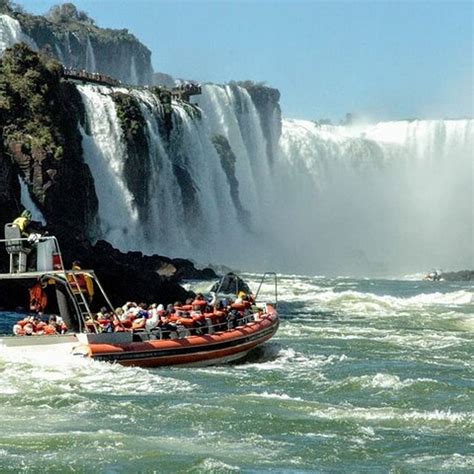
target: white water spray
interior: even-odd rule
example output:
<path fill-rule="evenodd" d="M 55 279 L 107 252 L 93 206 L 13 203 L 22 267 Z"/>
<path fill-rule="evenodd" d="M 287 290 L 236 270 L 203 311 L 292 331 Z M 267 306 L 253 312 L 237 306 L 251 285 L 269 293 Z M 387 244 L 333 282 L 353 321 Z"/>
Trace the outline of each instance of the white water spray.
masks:
<path fill-rule="evenodd" d="M 21 29 L 20 23 L 15 19 L 7 15 L 0 15 L 0 55 L 2 55 L 5 50 L 10 47 L 17 43 L 23 42 L 33 49 L 38 50 L 37 46 L 33 40 L 24 33 Z"/>
<path fill-rule="evenodd" d="M 247 91 L 238 87 L 207 85 L 199 99 L 203 119 L 192 118 L 184 105 L 173 104 L 174 130 L 169 144 L 160 126 L 163 115 L 162 106 L 151 92 L 144 90 L 120 91 L 136 96 L 145 119 L 149 156 L 142 184 L 150 195 L 145 209 L 138 209 L 127 186 L 123 169 L 126 147 L 109 88 L 80 86 L 91 126 L 90 135 L 84 135 L 86 158 L 96 179 L 101 225 L 99 235 L 121 249 L 188 257 L 203 263 L 216 262 L 247 268 L 274 268 L 279 270 L 331 274 L 398 274 L 435 268 L 452 269 L 474 266 L 472 246 L 472 171 L 473 121 L 426 121 L 382 123 L 357 130 L 341 126 L 319 126 L 307 121 L 285 120 L 276 161 L 271 165 L 266 153 L 267 145 L 258 113 Z M 240 205 L 251 215 L 250 224 L 243 221 L 231 192 L 222 162 L 211 140 L 216 136 L 225 137 L 235 156 L 235 176 L 238 180 Z M 192 182 L 193 218 L 187 217 L 182 192 L 176 172 L 176 167 L 186 170 Z"/>
<path fill-rule="evenodd" d="M 470 120 L 440 121 L 389 122 L 370 126 L 356 133 L 349 127 L 317 126 L 310 122 L 285 120 L 281 142 L 280 185 L 284 190 L 279 205 L 291 219 L 280 219 L 283 243 L 296 242 L 301 252 L 295 254 L 296 260 L 301 254 L 300 267 L 303 271 L 319 271 L 324 273 L 379 274 L 397 274 L 436 267 L 446 269 L 472 268 L 474 264 L 473 247 L 473 193 L 472 158 L 474 121 Z"/>

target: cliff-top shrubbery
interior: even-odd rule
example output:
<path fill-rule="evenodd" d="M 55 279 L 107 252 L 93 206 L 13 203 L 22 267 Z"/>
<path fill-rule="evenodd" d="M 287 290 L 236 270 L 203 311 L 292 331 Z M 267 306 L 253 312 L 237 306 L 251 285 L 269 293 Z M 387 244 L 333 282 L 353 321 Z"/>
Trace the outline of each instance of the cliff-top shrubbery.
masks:
<path fill-rule="evenodd" d="M 66 3 L 52 7 L 45 16 L 32 15 L 24 11 L 23 9 L 10 6 L 5 8 L 20 22 L 25 32 L 30 35 L 37 36 L 40 31 L 45 35 L 49 32 L 53 32 L 58 37 L 62 37 L 69 33 L 85 34 L 93 34 L 96 41 L 108 43 L 126 42 L 139 44 L 137 38 L 126 29 L 119 30 L 107 28 L 101 28 L 97 26 L 92 18 L 85 12 L 77 9 L 73 3 Z M 7 3 L 7 0 L 0 0 Z M 0 4 L 0 13 L 1 11 L 1 2 Z"/>
<path fill-rule="evenodd" d="M 84 110 L 80 96 L 74 85 L 61 79 L 61 65 L 55 60 L 30 50 L 25 44 L 17 44 L 6 50 L 0 61 L 0 125 L 1 147 L 11 160 L 28 186 L 33 198 L 47 216 L 58 222 L 70 221 L 71 226 L 77 226 L 83 231 L 96 213 L 97 203 L 90 171 L 83 161 L 82 154 L 81 137 L 77 123 L 84 118 Z"/>
<path fill-rule="evenodd" d="M 0 63 L 0 122 L 2 126 L 3 141 L 7 146 L 13 142 L 20 142 L 25 152 L 41 149 L 47 154 L 58 160 L 63 156 L 63 143 L 58 129 L 57 116 L 53 107 L 58 98 L 61 66 L 57 61 L 43 57 L 32 51 L 24 44 L 18 44 L 6 51 Z"/>

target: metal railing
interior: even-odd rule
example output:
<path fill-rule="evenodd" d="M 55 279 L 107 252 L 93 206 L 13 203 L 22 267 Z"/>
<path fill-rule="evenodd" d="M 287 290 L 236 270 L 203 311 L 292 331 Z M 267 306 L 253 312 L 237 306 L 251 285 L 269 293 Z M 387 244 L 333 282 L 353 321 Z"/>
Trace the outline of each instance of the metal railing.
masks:
<path fill-rule="evenodd" d="M 151 329 L 129 329 L 128 331 L 138 335 L 145 334 L 148 338 L 153 339 L 153 337 L 157 339 L 182 339 L 194 335 L 211 335 L 215 333 L 238 328 L 259 320 L 256 316 L 256 313 L 252 313 L 239 318 L 235 321 L 227 320 L 213 324 L 204 324 L 200 326 L 192 327 L 187 327 L 178 323 L 168 323 L 170 324 L 174 324 L 177 328 L 169 329 L 163 329 L 158 326 Z"/>
<path fill-rule="evenodd" d="M 32 241 L 29 237 L 12 238 L 4 239 L 0 239 L 0 243 L 4 243 L 7 251 L 10 255 L 26 251 L 29 253 L 38 243 L 42 243 L 48 241 L 52 241 L 54 248 L 53 253 L 58 259 L 57 266 L 60 267 L 56 269 L 59 271 L 64 271 L 64 264 L 58 241 L 55 236 L 40 236 L 36 241 Z M 21 243 L 21 248 L 16 250 L 10 251 L 8 247 L 17 245 Z M 52 256 L 51 265 L 53 269 L 55 264 L 53 260 L 53 254 Z M 28 271 L 23 272 L 15 272 L 18 273 L 36 273 L 33 271 Z M 11 267 L 10 268 L 10 273 L 14 273 Z"/>
<path fill-rule="evenodd" d="M 12 267 L 10 267 L 10 272 L 6 274 L 0 274 L 0 280 L 5 279 L 11 280 L 18 279 L 38 279 L 42 281 L 52 280 L 63 285 L 69 299 L 72 303 L 79 327 L 79 332 L 90 332 L 88 328 L 87 322 L 92 321 L 96 332 L 99 332 L 99 326 L 94 322 L 92 313 L 88 302 L 83 292 L 81 291 L 79 282 L 77 278 L 79 275 L 90 277 L 97 286 L 109 309 L 113 312 L 114 308 L 103 287 L 93 270 L 73 269 L 65 269 L 64 262 L 57 238 L 54 236 L 40 236 L 37 241 L 33 242 L 27 237 L 0 239 L 0 244 L 4 243 L 9 253 L 18 253 L 23 251 L 20 249 L 10 252 L 8 249 L 8 244 L 13 246 L 25 243 L 30 250 L 34 248 L 37 243 L 41 243 L 47 241 L 53 241 L 53 249 L 51 255 L 50 269 L 34 270 L 27 270 L 23 272 L 12 272 Z M 90 319 L 86 319 L 88 315 Z"/>
<path fill-rule="evenodd" d="M 255 300 L 257 303 L 262 286 L 264 282 L 268 276 L 273 276 L 274 282 L 274 293 L 275 301 L 274 303 L 275 309 L 278 305 L 278 282 L 277 273 L 273 272 L 265 272 L 262 277 L 256 293 L 255 296 Z"/>

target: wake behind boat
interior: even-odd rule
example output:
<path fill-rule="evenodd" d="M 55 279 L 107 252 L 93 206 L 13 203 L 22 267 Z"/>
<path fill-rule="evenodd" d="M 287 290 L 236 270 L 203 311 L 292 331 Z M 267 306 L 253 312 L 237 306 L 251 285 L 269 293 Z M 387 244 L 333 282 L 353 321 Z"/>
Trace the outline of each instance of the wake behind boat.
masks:
<path fill-rule="evenodd" d="M 2 240 L 10 257 L 10 272 L 0 274 L 0 282 L 16 280 L 36 280 L 38 287 L 54 283 L 57 302 L 63 323 L 60 327 L 55 322 L 47 324 L 34 318 L 25 318 L 14 326 L 14 335 L 0 338 L 0 347 L 23 351 L 29 349 L 56 348 L 71 354 L 87 357 L 96 360 L 145 367 L 180 365 L 208 365 L 225 363 L 243 358 L 250 351 L 272 337 L 278 329 L 279 319 L 276 308 L 277 290 L 276 273 L 264 273 L 255 296 L 239 291 L 238 285 L 233 295 L 221 295 L 222 282 L 211 301 L 199 296 L 185 304 L 177 303 L 168 306 L 167 311 L 154 304 L 145 316 L 138 309 L 132 317 L 119 317 L 94 271 L 74 267 L 70 270 L 65 269 L 57 238 L 50 236 L 41 237 L 36 245 L 37 263 L 35 270 L 28 270 L 26 264 L 27 256 L 30 251 L 27 240 L 8 223 L 6 238 Z M 92 284 L 106 304 L 102 311 L 107 314 L 92 313 L 86 287 Z M 275 288 L 275 301 L 271 303 L 259 300 L 259 296 L 262 285 L 267 277 L 273 277 Z"/>

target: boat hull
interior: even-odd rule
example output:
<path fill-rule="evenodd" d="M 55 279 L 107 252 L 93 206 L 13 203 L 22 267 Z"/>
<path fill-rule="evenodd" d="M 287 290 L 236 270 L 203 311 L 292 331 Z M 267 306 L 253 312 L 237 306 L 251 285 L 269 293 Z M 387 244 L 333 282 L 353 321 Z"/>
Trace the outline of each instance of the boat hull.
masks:
<path fill-rule="evenodd" d="M 274 310 L 258 320 L 233 329 L 212 334 L 191 336 L 182 339 L 164 340 L 157 339 L 141 342 L 119 343 L 95 343 L 81 344 L 73 350 L 73 354 L 86 356 L 95 360 L 119 363 L 126 366 L 154 367 L 167 366 L 200 366 L 213 365 L 231 362 L 246 356 L 248 352 L 271 338 L 278 329 L 279 321 L 278 316 Z"/>

